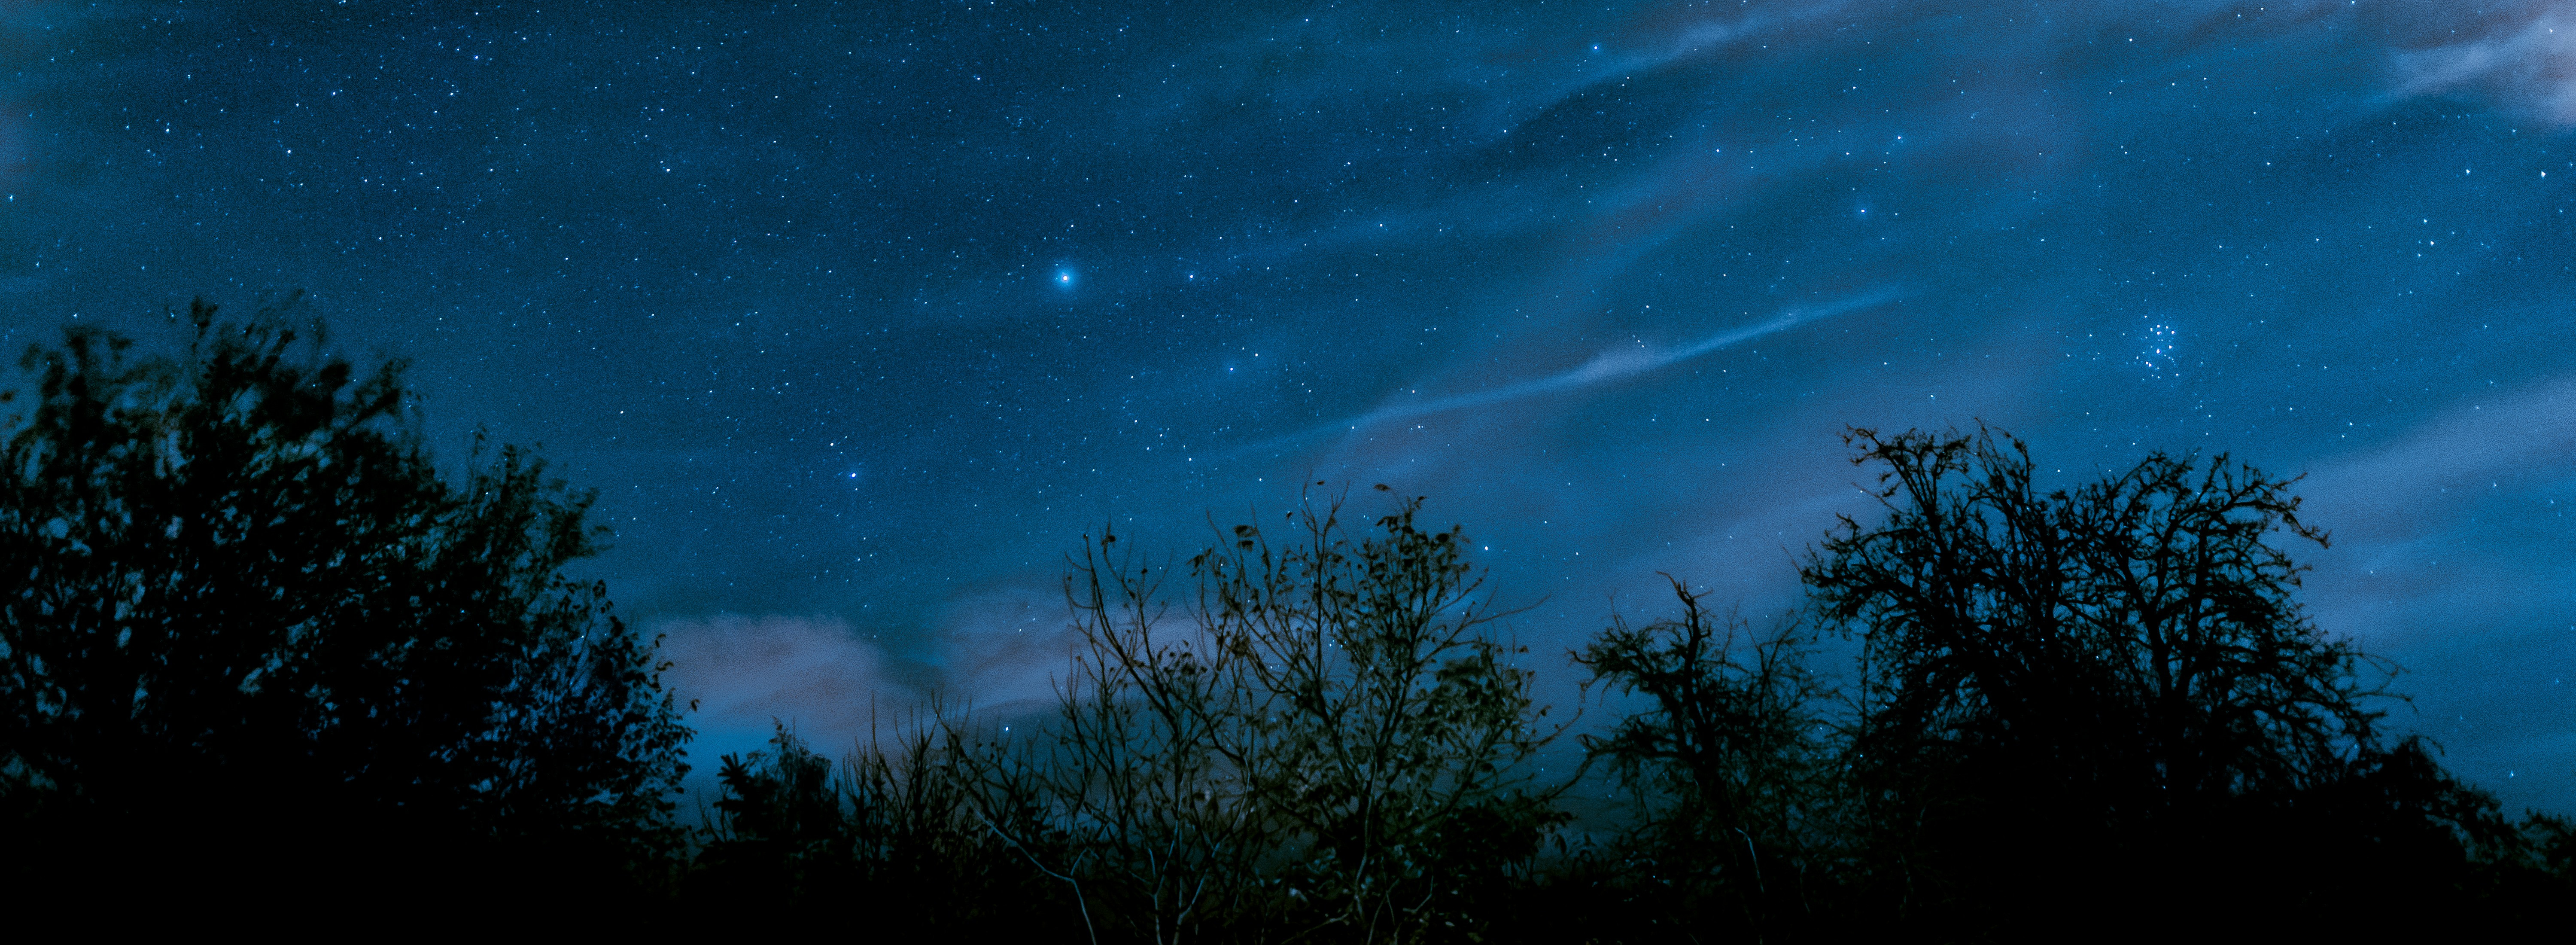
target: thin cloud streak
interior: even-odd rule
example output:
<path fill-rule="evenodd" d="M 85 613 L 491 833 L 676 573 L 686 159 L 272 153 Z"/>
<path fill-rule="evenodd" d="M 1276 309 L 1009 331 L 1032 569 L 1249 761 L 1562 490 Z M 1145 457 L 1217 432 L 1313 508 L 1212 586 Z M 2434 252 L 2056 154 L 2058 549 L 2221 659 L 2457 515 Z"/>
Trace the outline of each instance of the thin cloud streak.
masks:
<path fill-rule="evenodd" d="M 1816 308 L 1785 310 L 1778 316 L 1763 323 L 1722 333 L 1688 346 L 1671 350 L 1606 351 L 1580 367 L 1555 375 L 1476 392 L 1445 397 L 1419 403 L 1389 405 L 1350 419 L 1328 423 L 1237 450 L 1236 455 L 1283 447 L 1301 441 L 1336 433 L 1354 432 L 1373 425 L 1549 394 L 1571 391 L 1664 368 L 1804 324 L 1895 301 L 1904 295 L 1900 291 L 1885 288 Z"/>

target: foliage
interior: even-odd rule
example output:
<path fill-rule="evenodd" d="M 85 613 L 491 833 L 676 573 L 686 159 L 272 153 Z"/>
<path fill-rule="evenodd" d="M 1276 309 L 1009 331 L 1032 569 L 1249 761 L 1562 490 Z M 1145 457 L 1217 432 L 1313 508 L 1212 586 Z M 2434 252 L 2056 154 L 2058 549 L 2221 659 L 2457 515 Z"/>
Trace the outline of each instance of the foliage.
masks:
<path fill-rule="evenodd" d="M 612 615 L 603 586 L 566 579 L 563 566 L 597 549 L 587 495 L 570 492 L 527 453 L 505 448 L 456 486 L 445 484 L 403 422 L 402 362 L 364 374 L 299 337 L 272 308 L 245 322 L 218 322 L 212 305 L 191 305 L 194 341 L 183 357 L 128 358 L 128 340 L 74 328 L 59 348 L 32 347 L 21 364 L 39 380 L 31 411 L 12 419 L 0 470 L 0 770 L 12 808 L 58 833 L 118 829 L 209 833 L 206 844 L 280 848 L 397 836 L 422 845 L 515 840 L 623 856 L 661 844 L 687 732 L 659 682 L 655 648 Z"/>

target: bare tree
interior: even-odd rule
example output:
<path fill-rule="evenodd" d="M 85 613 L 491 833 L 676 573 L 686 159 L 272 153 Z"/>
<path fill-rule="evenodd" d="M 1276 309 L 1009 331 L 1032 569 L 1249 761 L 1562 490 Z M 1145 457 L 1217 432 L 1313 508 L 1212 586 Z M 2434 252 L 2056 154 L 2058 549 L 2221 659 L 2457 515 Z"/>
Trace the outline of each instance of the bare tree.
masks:
<path fill-rule="evenodd" d="M 1590 760 L 1610 762 L 1614 774 L 1631 792 L 1642 816 L 1623 843 L 1649 894 L 1647 906 L 1669 913 L 1676 923 L 1700 919 L 1714 906 L 1756 933 L 1813 922 L 1810 879 L 1833 866 L 1839 805 L 1835 732 L 1822 713 L 1835 694 L 1809 667 L 1810 643 L 1795 613 L 1764 634 L 1740 618 L 1712 615 L 1701 595 L 1667 574 L 1682 613 L 1637 627 L 1620 618 L 1573 657 L 1610 694 L 1646 697 L 1647 705 L 1601 733 L 1582 737 Z"/>
<path fill-rule="evenodd" d="M 1886 520 L 1867 527 L 1848 517 L 1801 569 L 1823 618 L 1858 635 L 1864 646 L 1850 759 L 1872 822 L 1891 828 L 1876 859 L 1898 862 L 1917 841 L 1967 857 L 1951 875 L 2022 876 L 2031 890 L 2072 881 L 2059 856 L 2103 858 L 2126 845 L 2171 846 L 2174 825 L 2206 822 L 2211 811 L 2249 793 L 2294 791 L 2343 777 L 2357 758 L 2378 748 L 2369 660 L 2349 643 L 2320 632 L 2291 597 L 2301 572 L 2279 542 L 2327 538 L 2298 519 L 2294 483 L 2227 460 L 2153 454 L 2127 471 L 2073 488 L 2042 493 L 2024 443 L 1981 427 L 1976 434 L 1851 430 L 1856 464 L 1878 464 Z M 2122 869 L 2148 870 L 2146 853 L 2131 853 Z"/>
<path fill-rule="evenodd" d="M 1079 891 L 1086 912 L 1101 928 L 1162 942 L 1209 937 L 1385 941 L 1431 940 L 1473 931 L 1470 897 L 1496 890 L 1496 876 L 1535 853 L 1539 833 L 1559 816 L 1522 764 L 1547 741 L 1514 648 L 1490 633 L 1496 614 L 1455 530 L 1425 533 L 1414 525 L 1420 498 L 1374 520 L 1365 538 L 1351 535 L 1336 503 L 1288 513 L 1295 540 L 1276 545 L 1255 525 L 1233 527 L 1225 545 L 1192 557 L 1195 606 L 1172 607 L 1152 566 L 1105 533 L 1074 559 L 1066 589 L 1087 646 L 1065 686 L 1054 728 L 1020 755 L 994 742 L 967 753 L 986 782 L 1035 785 L 1044 827 L 1065 837 L 1050 862 L 1034 843 L 1022 847 L 1045 869 Z"/>

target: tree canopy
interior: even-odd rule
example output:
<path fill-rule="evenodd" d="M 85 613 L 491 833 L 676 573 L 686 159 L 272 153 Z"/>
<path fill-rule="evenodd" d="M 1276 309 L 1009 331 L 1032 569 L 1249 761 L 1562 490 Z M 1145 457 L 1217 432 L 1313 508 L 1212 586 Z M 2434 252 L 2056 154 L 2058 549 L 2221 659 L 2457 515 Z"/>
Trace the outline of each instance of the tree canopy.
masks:
<path fill-rule="evenodd" d="M 2291 597 L 2300 573 L 2280 539 L 2326 540 L 2326 533 L 2300 523 L 2292 483 L 2220 457 L 2206 463 L 2154 453 L 2123 473 L 2042 494 L 2025 444 L 2008 436 L 1854 431 L 1855 462 L 1879 465 L 1886 520 L 1866 526 L 1847 517 L 1802 571 L 1826 620 L 1858 629 L 1865 642 L 1868 737 L 1886 758 L 1927 750 L 1985 755 L 2034 793 L 2082 796 L 2113 817 L 2141 817 L 2200 798 L 2309 783 L 2375 737 L 2363 656 L 2348 642 L 2322 634 Z"/>
<path fill-rule="evenodd" d="M 202 301 L 189 309 L 184 355 L 137 358 L 128 339 L 72 328 L 59 347 L 32 346 L 20 363 L 38 386 L 9 422 L 0 469 L 0 785 L 13 809 L 41 831 L 95 850 L 98 831 L 148 831 L 162 847 L 292 851 L 361 834 L 440 844 L 525 841 L 604 848 L 663 841 L 687 732 L 660 681 L 654 646 L 612 615 L 603 585 L 567 578 L 565 565 L 595 551 L 605 530 L 587 520 L 591 497 L 545 476 L 542 462 L 514 447 L 478 456 L 461 482 L 442 478 L 407 419 L 402 361 L 361 372 L 269 308 L 244 321 L 222 320 Z"/>
<path fill-rule="evenodd" d="M 1911 863 L 1900 879 L 1988 917 L 2067 914 L 2184 900 L 2194 915 L 2303 897 L 2357 907 L 2427 864 L 2468 862 L 2478 834 L 2509 834 L 2490 799 L 2448 779 L 2420 739 L 2390 740 L 2380 733 L 2387 667 L 2315 625 L 2294 597 L 2301 573 L 2290 547 L 2329 539 L 2300 518 L 2295 483 L 2228 459 L 2152 453 L 2125 470 L 2044 492 L 2022 441 L 1981 427 L 1975 433 L 1851 430 L 1855 464 L 1878 467 L 1882 520 L 1843 519 L 1801 568 L 1819 619 L 1861 641 L 1844 766 L 1871 864 Z M 2365 852 L 2323 837 L 2368 838 Z"/>

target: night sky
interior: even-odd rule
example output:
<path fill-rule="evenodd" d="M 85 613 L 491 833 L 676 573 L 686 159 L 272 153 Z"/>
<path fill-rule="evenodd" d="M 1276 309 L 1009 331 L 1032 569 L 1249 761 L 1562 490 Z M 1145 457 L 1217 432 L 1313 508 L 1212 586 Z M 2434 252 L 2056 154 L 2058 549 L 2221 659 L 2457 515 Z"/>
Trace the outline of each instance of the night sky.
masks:
<path fill-rule="evenodd" d="M 599 493 L 616 547 L 591 563 L 630 620 L 670 636 L 677 684 L 704 702 L 699 758 L 755 745 L 775 712 L 831 743 L 932 685 L 991 704 L 1038 697 L 1063 658 L 1062 556 L 1107 521 L 1142 544 L 1187 553 L 1216 524 L 1276 518 L 1315 480 L 1375 512 L 1384 482 L 1466 528 L 1556 701 L 1574 697 L 1560 654 L 1612 614 L 1661 615 L 1665 570 L 1763 615 L 1795 603 L 1794 557 L 1865 499 L 1838 431 L 1989 422 L 2022 435 L 2061 484 L 2166 451 L 2225 452 L 2303 481 L 2306 518 L 2334 532 L 2303 592 L 2320 623 L 2402 666 L 2394 723 L 2438 738 L 2454 770 L 2516 805 L 2576 806 L 2576 548 L 2564 513 L 2576 495 L 2576 2 L 1822 2 L 1228 5 L 967 3 L 469 4 L 270 1 L 0 5 L 0 345 L 12 353 L 77 319 L 172 344 L 162 309 L 200 294 L 240 312 L 296 287 L 350 356 L 412 358 L 427 441 L 456 466 L 480 423 Z"/>

